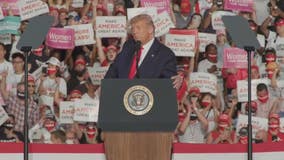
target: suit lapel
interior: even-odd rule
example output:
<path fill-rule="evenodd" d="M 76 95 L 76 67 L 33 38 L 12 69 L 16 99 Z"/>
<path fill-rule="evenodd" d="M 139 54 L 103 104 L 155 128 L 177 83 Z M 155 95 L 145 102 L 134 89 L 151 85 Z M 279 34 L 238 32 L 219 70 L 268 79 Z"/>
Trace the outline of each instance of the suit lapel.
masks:
<path fill-rule="evenodd" d="M 143 74 L 143 73 L 152 68 L 154 63 L 151 63 L 153 60 L 157 55 L 159 50 L 160 44 L 156 38 L 153 43 L 145 57 L 143 61 L 139 67 L 139 71 L 142 76 Z M 148 65 L 151 64 L 153 65 Z"/>

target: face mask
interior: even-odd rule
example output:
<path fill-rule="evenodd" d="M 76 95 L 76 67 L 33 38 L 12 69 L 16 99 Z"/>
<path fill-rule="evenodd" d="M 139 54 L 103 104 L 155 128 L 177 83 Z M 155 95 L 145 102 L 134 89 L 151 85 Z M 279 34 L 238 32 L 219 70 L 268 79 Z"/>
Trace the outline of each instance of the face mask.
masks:
<path fill-rule="evenodd" d="M 3 124 L 4 128 L 9 129 L 7 130 L 12 130 L 14 128 L 14 124 L 10 123 L 5 123 L 7 124 Z"/>
<path fill-rule="evenodd" d="M 239 140 L 240 140 L 240 143 L 245 144 L 247 144 L 248 138 L 247 136 L 241 136 Z"/>
<path fill-rule="evenodd" d="M 55 122 L 53 121 L 49 121 L 51 122 L 46 122 L 45 124 L 45 128 L 49 131 L 50 131 L 55 128 Z"/>
<path fill-rule="evenodd" d="M 92 139 L 93 138 L 95 137 L 96 129 L 92 126 L 88 126 L 86 129 L 88 138 Z"/>
<path fill-rule="evenodd" d="M 17 90 L 17 97 L 22 100 L 26 99 L 25 98 L 25 93 L 23 92 L 21 92 Z"/>
<path fill-rule="evenodd" d="M 261 143 L 263 143 L 263 140 L 261 139 L 255 139 L 254 141 L 256 144 Z"/>
<path fill-rule="evenodd" d="M 200 104 L 204 107 L 207 107 L 211 104 L 208 102 L 203 102 Z"/>
<path fill-rule="evenodd" d="M 67 139 L 66 142 L 66 144 L 74 144 L 74 141 L 71 139 Z"/>
<path fill-rule="evenodd" d="M 258 100 L 262 103 L 266 103 L 268 100 L 269 98 L 267 93 L 266 95 L 262 96 L 258 96 Z"/>
<path fill-rule="evenodd" d="M 57 70 L 56 68 L 48 68 L 47 71 L 48 76 L 49 75 L 56 74 Z"/>
<path fill-rule="evenodd" d="M 265 59 L 267 63 L 271 62 L 275 62 L 276 60 L 276 56 L 273 54 L 267 54 L 265 57 Z"/>
<path fill-rule="evenodd" d="M 215 62 L 217 61 L 217 55 L 215 54 L 208 54 L 208 60 Z"/>

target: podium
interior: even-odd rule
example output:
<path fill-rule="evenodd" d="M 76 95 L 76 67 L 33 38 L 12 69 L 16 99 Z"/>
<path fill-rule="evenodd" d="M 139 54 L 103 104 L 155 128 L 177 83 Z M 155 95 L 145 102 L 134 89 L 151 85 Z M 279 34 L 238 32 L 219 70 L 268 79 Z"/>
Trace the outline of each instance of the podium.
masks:
<path fill-rule="evenodd" d="M 102 128 L 105 149 L 106 159 L 109 160 L 171 160 L 171 150 L 173 138 L 173 133 L 178 122 L 176 92 L 172 85 L 172 81 L 169 79 L 136 79 L 132 80 L 122 79 L 103 79 L 101 86 L 101 94 L 98 123 L 98 127 Z"/>

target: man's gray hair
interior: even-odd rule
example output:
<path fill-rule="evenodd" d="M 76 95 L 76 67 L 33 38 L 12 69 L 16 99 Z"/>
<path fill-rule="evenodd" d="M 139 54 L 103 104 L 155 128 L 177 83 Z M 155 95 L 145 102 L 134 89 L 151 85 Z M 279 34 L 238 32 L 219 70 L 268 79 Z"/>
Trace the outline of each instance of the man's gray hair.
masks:
<path fill-rule="evenodd" d="M 153 27 L 153 28 L 155 32 L 155 28 L 154 23 L 151 16 L 147 14 L 140 14 L 134 17 L 130 20 L 130 25 L 137 23 L 138 21 L 145 20 L 148 25 Z"/>

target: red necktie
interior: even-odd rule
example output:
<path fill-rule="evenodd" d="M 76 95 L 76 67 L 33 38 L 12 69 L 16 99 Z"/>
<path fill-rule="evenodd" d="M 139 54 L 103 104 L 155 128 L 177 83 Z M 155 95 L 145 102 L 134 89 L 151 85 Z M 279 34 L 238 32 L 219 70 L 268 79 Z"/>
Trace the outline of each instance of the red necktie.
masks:
<path fill-rule="evenodd" d="M 134 55 L 131 65 L 130 71 L 128 77 L 129 79 L 133 79 L 135 77 L 137 70 L 136 72 L 136 68 L 137 62 L 138 64 L 142 53 L 143 48 L 141 47 L 139 51 L 137 53 L 137 59 L 135 55 Z"/>

